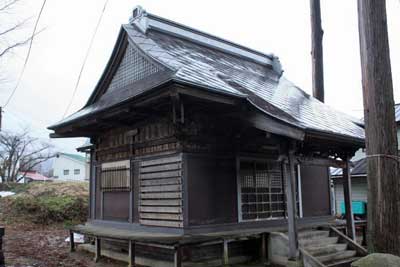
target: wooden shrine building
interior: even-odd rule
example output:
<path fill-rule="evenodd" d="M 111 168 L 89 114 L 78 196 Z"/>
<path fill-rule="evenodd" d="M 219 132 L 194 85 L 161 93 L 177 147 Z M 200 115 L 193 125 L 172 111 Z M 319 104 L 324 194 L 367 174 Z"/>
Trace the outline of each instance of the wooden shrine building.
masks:
<path fill-rule="evenodd" d="M 55 132 L 50 137 L 89 137 L 93 146 L 89 147 L 91 159 L 90 194 L 90 213 L 86 225 L 76 226 L 74 231 L 96 236 L 96 248 L 99 256 L 101 239 L 129 241 L 129 251 L 134 263 L 135 253 L 150 258 L 163 256 L 177 266 L 198 256 L 193 250 L 180 250 L 180 245 L 207 242 L 223 239 L 223 251 L 232 255 L 241 249 L 239 244 L 230 245 L 223 236 L 231 236 L 233 241 L 257 233 L 267 234 L 276 231 L 287 232 L 289 242 L 288 259 L 299 257 L 297 234 L 301 227 L 320 225 L 332 222 L 330 183 L 328 166 L 343 168 L 350 186 L 349 161 L 355 151 L 364 145 L 364 129 L 356 120 L 316 100 L 285 78 L 278 58 L 271 54 L 265 54 L 151 14 L 138 7 L 133 12 L 130 23 L 122 26 L 110 59 L 94 91 L 82 109 L 49 128 Z M 354 226 L 349 205 L 348 234 L 354 237 Z M 170 245 L 176 250 L 170 255 L 156 250 L 168 249 Z M 351 188 L 347 187 L 347 204 L 351 201 L 348 192 Z"/>

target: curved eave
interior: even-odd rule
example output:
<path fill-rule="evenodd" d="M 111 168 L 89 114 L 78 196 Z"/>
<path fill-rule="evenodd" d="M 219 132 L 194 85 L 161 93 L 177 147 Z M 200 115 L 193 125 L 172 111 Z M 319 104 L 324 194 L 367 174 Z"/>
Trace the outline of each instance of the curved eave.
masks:
<path fill-rule="evenodd" d="M 351 144 L 360 147 L 364 147 L 365 145 L 365 139 L 347 135 L 336 133 L 324 131 L 313 129 L 306 129 L 306 138 L 317 138 L 331 140 L 339 141 L 345 143 Z"/>

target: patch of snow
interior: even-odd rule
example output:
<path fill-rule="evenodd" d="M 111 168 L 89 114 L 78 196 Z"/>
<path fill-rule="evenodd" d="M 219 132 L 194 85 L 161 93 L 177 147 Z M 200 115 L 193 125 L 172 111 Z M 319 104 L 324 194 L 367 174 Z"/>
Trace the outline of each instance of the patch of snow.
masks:
<path fill-rule="evenodd" d="M 84 243 L 84 235 L 76 233 L 72 234 L 74 235 L 74 242 L 77 243 Z M 65 242 L 70 242 L 70 237 L 69 237 L 65 239 Z"/>
<path fill-rule="evenodd" d="M 0 191 L 0 197 L 5 197 L 15 195 L 15 193 L 10 191 Z"/>

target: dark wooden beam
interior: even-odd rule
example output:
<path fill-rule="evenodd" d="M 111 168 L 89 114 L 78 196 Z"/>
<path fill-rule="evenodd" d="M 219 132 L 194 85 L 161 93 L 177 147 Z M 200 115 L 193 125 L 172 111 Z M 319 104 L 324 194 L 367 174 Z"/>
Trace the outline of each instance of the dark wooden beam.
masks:
<path fill-rule="evenodd" d="M 253 112 L 242 112 L 240 116 L 243 121 L 251 126 L 261 130 L 282 136 L 285 136 L 297 140 L 304 140 L 305 132 L 299 128 L 277 120 L 267 115 L 260 112 L 255 111 Z"/>
<path fill-rule="evenodd" d="M 345 211 L 347 230 L 347 234 L 351 239 L 355 240 L 355 228 L 353 212 L 352 207 L 352 195 L 351 182 L 350 163 L 349 165 L 350 160 L 346 159 L 345 165 L 343 169 L 343 185 L 344 193 Z"/>
<path fill-rule="evenodd" d="M 284 178 L 286 181 L 286 195 L 287 203 L 288 225 L 289 249 L 288 256 L 289 260 L 297 260 L 299 256 L 299 250 L 297 230 L 296 213 L 297 215 L 296 208 L 296 186 L 295 165 L 295 161 L 296 161 L 294 148 L 293 146 L 289 149 L 288 156 L 288 163 L 284 167 Z"/>
<path fill-rule="evenodd" d="M 326 158 L 312 157 L 308 157 L 298 156 L 300 157 L 296 157 L 296 159 L 300 164 L 305 165 L 323 166 L 330 167 L 343 168 L 347 165 L 345 164 L 350 164 L 352 163 L 347 163 L 344 161 L 334 159 Z"/>
<path fill-rule="evenodd" d="M 198 98 L 204 100 L 229 105 L 235 105 L 239 103 L 239 100 L 233 96 L 231 97 L 205 91 L 204 89 L 198 89 L 189 87 L 177 86 L 176 87 L 176 92 L 180 94 Z"/>

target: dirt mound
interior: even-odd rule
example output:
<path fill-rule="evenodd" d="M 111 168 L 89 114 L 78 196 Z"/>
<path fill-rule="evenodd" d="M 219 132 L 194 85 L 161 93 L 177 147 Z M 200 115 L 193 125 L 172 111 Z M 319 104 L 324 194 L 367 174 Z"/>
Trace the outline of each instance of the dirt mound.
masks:
<path fill-rule="evenodd" d="M 89 193 L 89 184 L 86 182 L 50 182 L 46 183 L 30 183 L 26 190 L 17 195 L 16 197 L 22 196 L 29 197 L 29 196 L 36 197 L 48 195 L 57 196 L 61 196 L 78 197 L 87 198 Z"/>
<path fill-rule="evenodd" d="M 33 183 L 29 184 L 16 194 L 12 196 L 6 197 L 0 199 L 0 209 L 3 216 L 8 220 L 15 220 L 29 222 L 36 224 L 43 224 L 62 223 L 66 226 L 86 221 L 88 209 L 88 196 L 89 194 L 88 183 L 80 182 L 49 182 L 47 183 Z"/>

